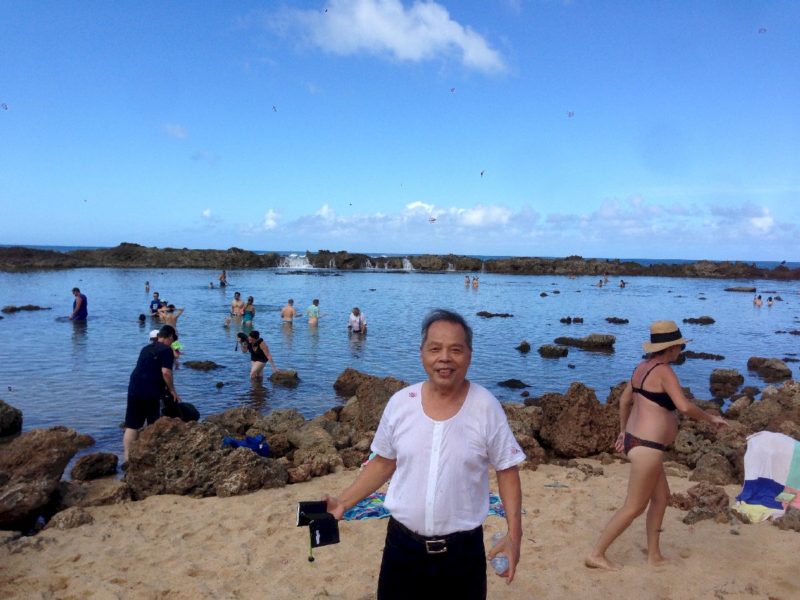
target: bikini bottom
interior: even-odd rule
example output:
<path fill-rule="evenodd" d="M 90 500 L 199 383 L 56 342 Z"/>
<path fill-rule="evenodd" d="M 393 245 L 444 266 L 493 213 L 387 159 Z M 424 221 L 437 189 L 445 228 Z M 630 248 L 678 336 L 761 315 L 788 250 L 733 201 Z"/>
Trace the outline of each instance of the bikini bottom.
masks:
<path fill-rule="evenodd" d="M 640 446 L 651 448 L 664 452 L 668 449 L 664 444 L 640 438 L 628 432 L 625 432 L 624 440 L 623 444 L 624 452 L 627 455 L 631 449 Z"/>

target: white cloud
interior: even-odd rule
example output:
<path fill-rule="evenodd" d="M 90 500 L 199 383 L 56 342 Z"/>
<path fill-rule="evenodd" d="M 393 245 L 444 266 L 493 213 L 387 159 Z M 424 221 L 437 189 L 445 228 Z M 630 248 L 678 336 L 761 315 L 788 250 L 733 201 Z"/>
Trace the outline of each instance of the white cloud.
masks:
<path fill-rule="evenodd" d="M 485 206 L 479 205 L 475 207 L 467 209 L 457 209 L 455 213 L 458 223 L 468 227 L 491 227 L 501 225 L 507 225 L 512 217 L 512 211 L 507 208 L 500 206 Z"/>
<path fill-rule="evenodd" d="M 210 219 L 212 216 L 212 212 L 210 208 L 207 208 L 203 210 L 202 213 L 203 218 L 208 219 Z"/>
<path fill-rule="evenodd" d="M 416 201 L 406 205 L 406 209 L 411 212 L 423 212 L 427 214 L 432 213 L 434 209 L 434 205 L 425 203 L 420 201 Z"/>
<path fill-rule="evenodd" d="M 186 139 L 188 136 L 188 132 L 185 127 L 178 124 L 164 124 L 163 127 L 164 132 L 170 137 L 177 139 Z"/>
<path fill-rule="evenodd" d="M 274 209 L 270 209 L 265 213 L 262 227 L 266 231 L 274 230 L 278 225 L 279 212 L 278 214 Z"/>
<path fill-rule="evenodd" d="M 416 1 L 408 8 L 399 0 L 330 0 L 323 11 L 315 10 L 289 12 L 289 20 L 303 28 L 310 42 L 324 50 L 341 55 L 351 55 L 363 52 L 381 56 L 387 56 L 400 61 L 419 62 L 456 55 L 466 67 L 485 72 L 501 72 L 506 69 L 502 57 L 481 35 L 453 20 L 444 6 L 432 1 Z M 276 19 L 278 23 L 284 24 L 285 19 Z"/>

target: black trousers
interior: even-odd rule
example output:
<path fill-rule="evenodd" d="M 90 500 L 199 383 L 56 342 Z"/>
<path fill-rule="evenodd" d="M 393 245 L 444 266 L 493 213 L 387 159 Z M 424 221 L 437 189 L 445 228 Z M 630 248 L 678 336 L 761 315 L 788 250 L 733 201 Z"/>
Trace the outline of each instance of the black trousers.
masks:
<path fill-rule="evenodd" d="M 461 600 L 485 600 L 487 593 L 487 570 L 482 525 L 470 531 L 452 533 L 446 536 L 423 537 L 413 532 L 394 519 L 390 517 L 380 572 L 377 596 L 378 600 L 445 600 L 452 597 Z"/>

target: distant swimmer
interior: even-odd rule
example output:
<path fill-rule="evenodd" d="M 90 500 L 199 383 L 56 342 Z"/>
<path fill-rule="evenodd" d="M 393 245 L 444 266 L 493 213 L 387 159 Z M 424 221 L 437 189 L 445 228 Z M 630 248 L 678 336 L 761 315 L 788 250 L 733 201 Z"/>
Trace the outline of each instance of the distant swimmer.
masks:
<path fill-rule="evenodd" d="M 214 289 L 214 285 L 213 281 L 211 282 L 209 282 L 209 286 L 207 286 L 211 289 Z"/>
<path fill-rule="evenodd" d="M 348 324 L 348 332 L 358 334 L 366 334 L 367 330 L 367 324 L 365 315 L 363 315 L 358 307 L 354 307 L 349 317 Z"/>
<path fill-rule="evenodd" d="M 150 286 L 149 281 L 146 281 L 145 284 L 145 293 L 149 293 L 150 289 Z"/>
<path fill-rule="evenodd" d="M 624 288 L 626 287 L 626 283 L 625 281 L 621 279 L 619 285 L 620 288 Z"/>
<path fill-rule="evenodd" d="M 318 324 L 318 320 L 320 316 L 319 303 L 319 299 L 314 299 L 311 306 L 308 307 L 306 311 L 309 326 L 315 326 Z"/>
<path fill-rule="evenodd" d="M 88 300 L 86 295 L 81 293 L 80 288 L 74 287 L 72 291 L 74 297 L 72 314 L 69 316 L 69 320 L 76 321 L 86 321 L 88 314 Z"/>
<path fill-rule="evenodd" d="M 222 288 L 227 286 L 228 285 L 227 280 L 227 275 L 225 270 L 223 269 L 218 279 L 219 279 L 219 287 Z"/>
<path fill-rule="evenodd" d="M 753 303 L 756 307 L 761 307 L 763 303 L 761 295 L 758 295 L 754 298 Z"/>
<path fill-rule="evenodd" d="M 469 287 L 470 285 L 470 279 L 469 275 L 465 275 L 464 279 L 464 283 L 465 287 Z"/>
<path fill-rule="evenodd" d="M 294 300 L 290 298 L 285 306 L 280 311 L 282 321 L 288 323 L 292 323 L 294 318 L 300 316 L 294 306 Z"/>
<path fill-rule="evenodd" d="M 479 279 L 477 276 L 473 276 L 472 279 L 472 288 L 474 289 L 478 289 L 479 287 Z"/>
<path fill-rule="evenodd" d="M 600 279 L 597 285 L 597 287 L 598 287 L 602 288 L 604 284 L 603 279 Z"/>
<path fill-rule="evenodd" d="M 771 296 L 769 296 L 767 300 L 767 305 L 768 307 L 773 305 L 773 297 Z"/>

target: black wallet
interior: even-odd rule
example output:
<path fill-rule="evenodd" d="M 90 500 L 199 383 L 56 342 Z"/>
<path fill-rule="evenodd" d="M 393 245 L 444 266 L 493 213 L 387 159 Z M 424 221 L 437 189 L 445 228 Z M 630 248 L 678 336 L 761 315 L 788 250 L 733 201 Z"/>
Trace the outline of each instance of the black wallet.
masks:
<path fill-rule="evenodd" d="M 327 506 L 325 501 L 302 501 L 298 503 L 297 518 L 297 527 L 308 526 L 310 537 L 310 547 L 314 548 L 339 543 L 340 539 L 339 536 L 338 521 L 326 510 Z"/>

